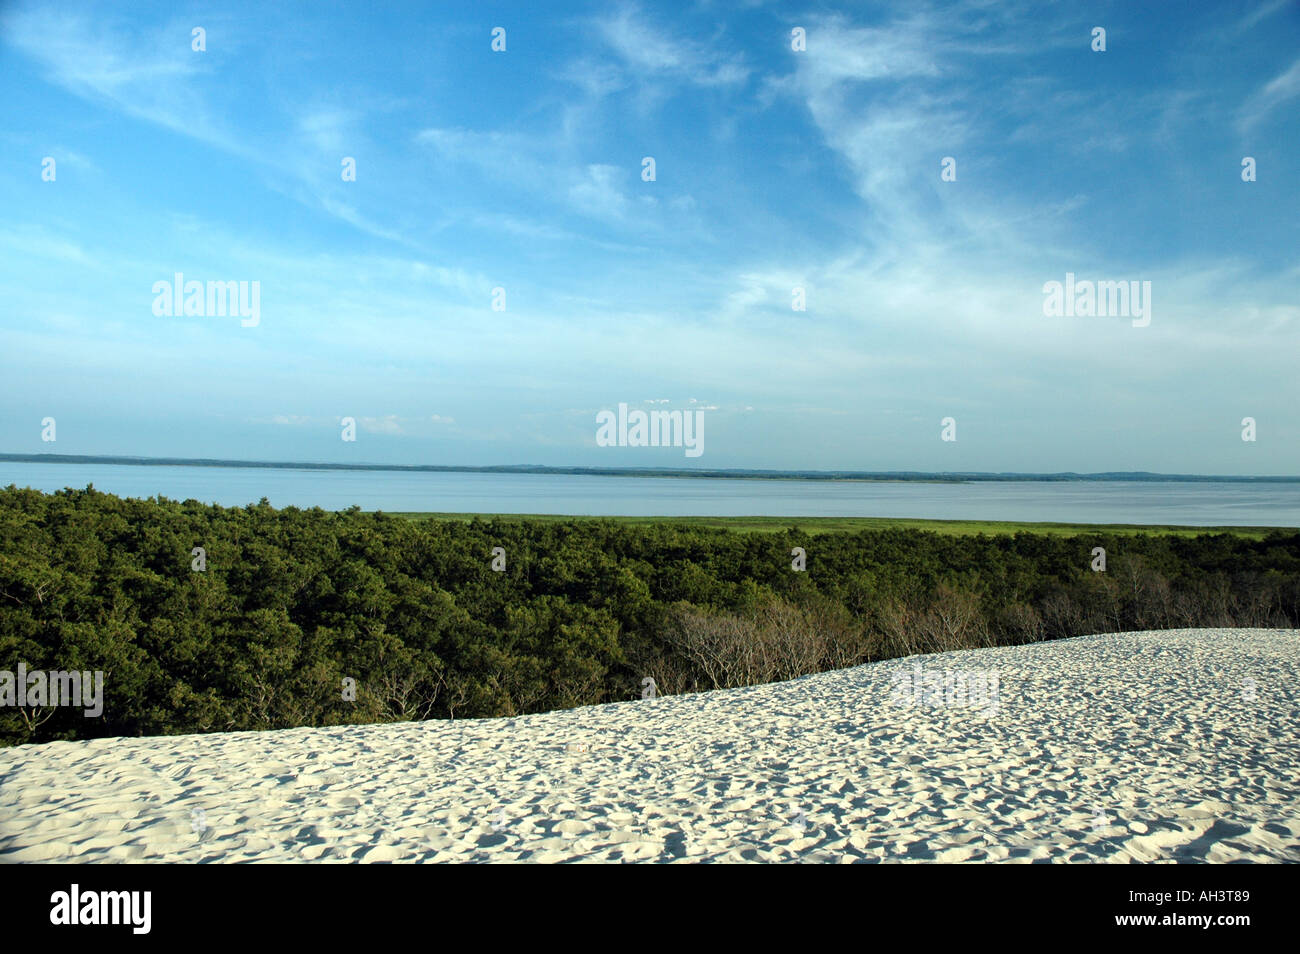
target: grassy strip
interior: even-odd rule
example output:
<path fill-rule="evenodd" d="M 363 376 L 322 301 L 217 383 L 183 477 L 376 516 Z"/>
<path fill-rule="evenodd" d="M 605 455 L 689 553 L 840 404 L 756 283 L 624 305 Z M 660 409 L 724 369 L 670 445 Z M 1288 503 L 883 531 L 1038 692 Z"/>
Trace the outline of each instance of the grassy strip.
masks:
<path fill-rule="evenodd" d="M 1034 534 L 1073 536 L 1094 533 L 1125 535 L 1150 534 L 1193 538 L 1205 534 L 1228 534 L 1257 541 L 1276 531 L 1289 532 L 1295 528 L 1166 526 L 1159 525 L 1043 523 L 1000 521 L 945 520 L 904 518 L 856 517 L 781 517 L 757 516 L 710 517 L 694 516 L 607 516 L 532 514 L 492 514 L 413 512 L 392 512 L 387 515 L 413 520 L 468 522 L 475 519 L 486 521 L 560 523 L 579 521 L 607 521 L 628 525 L 673 525 L 748 532 L 777 532 L 794 528 L 810 534 L 835 533 L 854 533 L 867 530 L 918 529 L 954 536 Z"/>

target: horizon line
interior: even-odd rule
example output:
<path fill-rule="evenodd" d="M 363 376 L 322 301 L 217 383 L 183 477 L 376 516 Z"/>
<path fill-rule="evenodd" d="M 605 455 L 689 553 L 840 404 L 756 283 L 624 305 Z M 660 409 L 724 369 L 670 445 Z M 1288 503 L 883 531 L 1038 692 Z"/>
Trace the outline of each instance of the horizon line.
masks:
<path fill-rule="evenodd" d="M 71 464 L 100 463 L 133 466 L 176 466 L 371 471 L 542 474 L 604 476 L 651 476 L 726 479 L 780 479 L 880 481 L 897 480 L 966 481 L 1088 481 L 1144 480 L 1250 482 L 1300 482 L 1300 475 L 1232 475 L 1166 474 L 1148 471 L 1058 472 L 1013 472 L 802 470 L 759 468 L 740 468 L 604 467 L 580 465 L 503 464 L 495 465 L 346 463 L 325 461 L 301 462 L 114 455 L 76 455 L 45 453 L 0 453 L 0 461 Z"/>

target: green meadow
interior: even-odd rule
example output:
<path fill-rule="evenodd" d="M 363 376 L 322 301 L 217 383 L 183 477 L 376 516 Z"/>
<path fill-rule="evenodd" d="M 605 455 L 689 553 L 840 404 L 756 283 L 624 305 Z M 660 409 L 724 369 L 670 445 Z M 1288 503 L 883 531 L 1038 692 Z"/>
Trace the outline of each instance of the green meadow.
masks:
<path fill-rule="evenodd" d="M 490 514 L 411 512 L 396 512 L 388 515 L 414 520 L 468 522 L 476 519 L 486 521 L 559 523 L 603 521 L 626 525 L 659 525 L 728 530 L 747 533 L 797 530 L 808 534 L 845 533 L 878 530 L 915 529 L 956 536 L 1038 534 L 1057 536 L 1076 536 L 1094 533 L 1128 536 L 1139 534 L 1193 537 L 1208 534 L 1228 534 L 1258 541 L 1275 532 L 1289 532 L 1292 528 L 1219 526 L 1215 527 L 1147 525 L 954 520 L 866 517 L 794 517 L 738 516 L 734 517 L 584 516 L 541 514 Z"/>

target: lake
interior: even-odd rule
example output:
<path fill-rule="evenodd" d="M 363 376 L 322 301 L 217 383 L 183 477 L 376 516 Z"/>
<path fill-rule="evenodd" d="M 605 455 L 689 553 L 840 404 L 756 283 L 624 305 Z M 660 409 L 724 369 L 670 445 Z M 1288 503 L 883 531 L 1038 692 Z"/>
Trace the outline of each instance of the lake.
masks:
<path fill-rule="evenodd" d="M 273 506 L 319 507 L 335 510 L 357 505 L 366 510 L 495 513 L 667 516 L 860 516 L 1052 522 L 1262 526 L 1300 527 L 1300 483 L 1179 482 L 1175 481 L 1055 482 L 1020 481 L 952 483 L 790 480 L 331 470 L 101 464 L 57 464 L 2 461 L 0 465 L 0 486 L 15 484 L 48 492 L 93 484 L 96 489 L 126 497 L 165 497 L 239 506 L 267 497 Z"/>

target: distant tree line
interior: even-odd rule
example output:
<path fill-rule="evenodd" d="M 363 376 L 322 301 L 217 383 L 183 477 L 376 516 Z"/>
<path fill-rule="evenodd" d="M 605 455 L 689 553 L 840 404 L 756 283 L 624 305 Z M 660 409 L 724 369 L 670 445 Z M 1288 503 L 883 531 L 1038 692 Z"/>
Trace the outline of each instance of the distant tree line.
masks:
<path fill-rule="evenodd" d="M 1260 541 L 1229 535 L 956 536 L 906 529 L 851 533 L 744 533 L 671 524 L 634 525 L 592 520 L 565 522 L 409 520 L 375 513 L 271 508 L 266 501 L 239 509 L 158 499 L 126 500 L 90 489 L 47 494 L 10 487 L 0 491 L 0 670 L 104 671 L 104 712 L 98 719 L 71 708 L 0 706 L 0 743 L 18 743 L 121 735 L 170 734 L 437 718 L 504 716 L 637 698 L 648 676 L 662 695 L 754 684 L 915 653 L 1021 643 L 1111 631 L 1204 626 L 1296 627 L 1300 620 L 1300 533 L 1278 532 Z M 1107 550 L 1106 571 L 1091 570 L 1093 547 Z M 806 571 L 791 569 L 795 547 L 806 549 Z"/>

